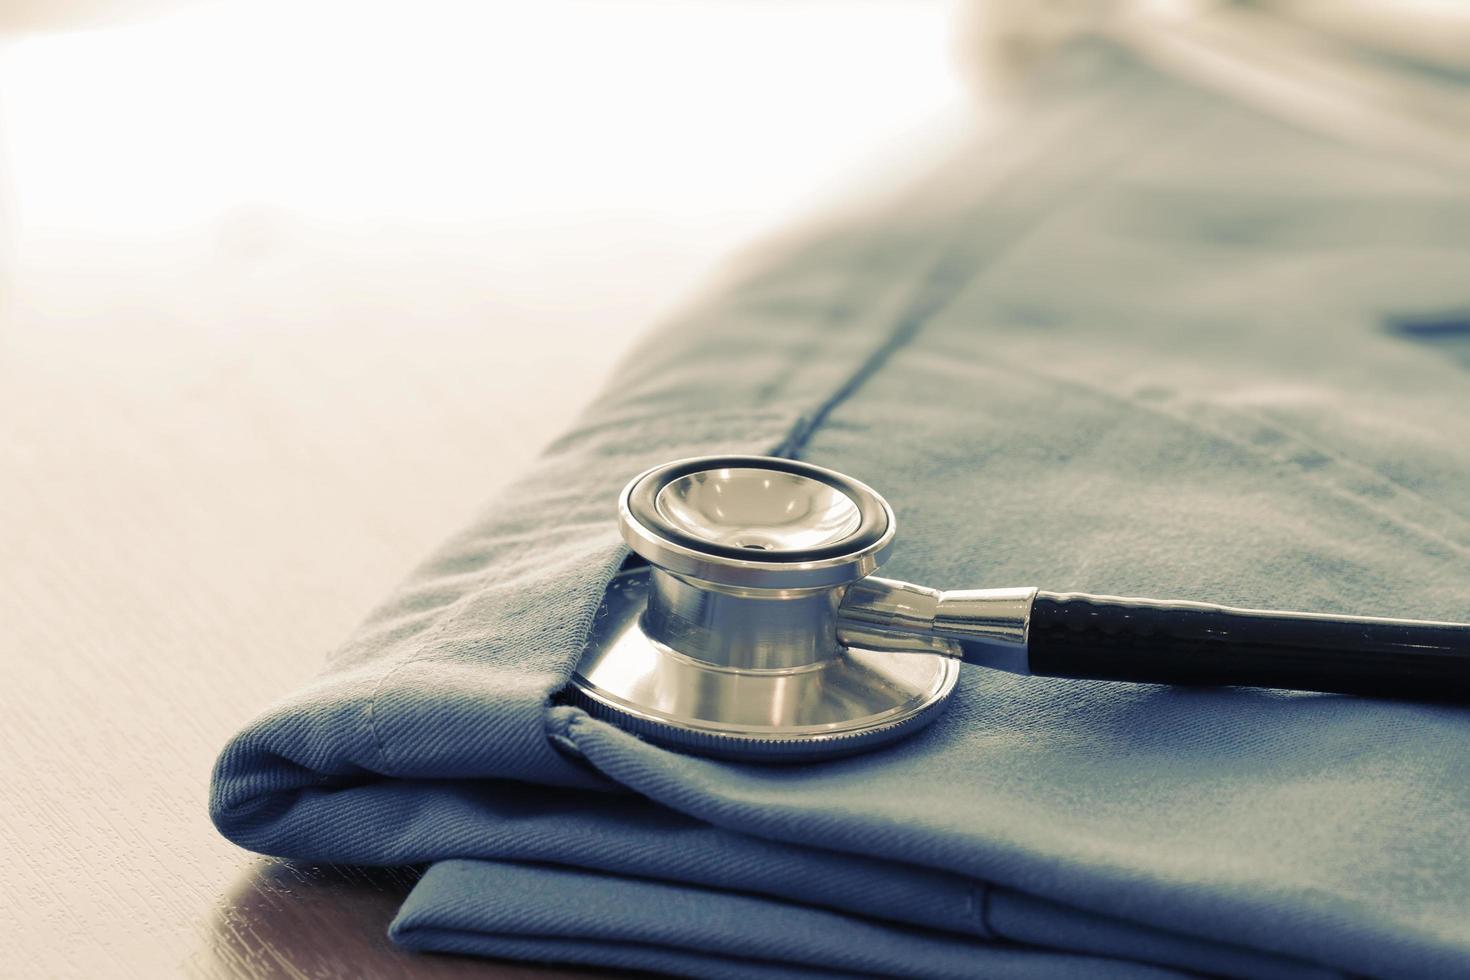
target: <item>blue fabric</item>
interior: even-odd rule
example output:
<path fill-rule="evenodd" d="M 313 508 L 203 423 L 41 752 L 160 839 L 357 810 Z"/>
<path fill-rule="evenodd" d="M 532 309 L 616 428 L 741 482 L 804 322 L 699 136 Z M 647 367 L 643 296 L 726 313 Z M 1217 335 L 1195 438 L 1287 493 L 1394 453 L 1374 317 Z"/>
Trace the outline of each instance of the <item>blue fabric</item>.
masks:
<path fill-rule="evenodd" d="M 967 668 L 948 713 L 918 737 L 869 756 L 807 766 L 746 766 L 667 753 L 556 702 L 608 579 L 623 559 L 610 510 L 619 487 L 640 468 L 684 454 L 779 451 L 843 470 L 879 488 L 896 507 L 901 543 L 886 573 L 940 586 L 1012 585 L 1209 599 L 1250 606 L 1470 619 L 1470 444 L 1464 424 L 1470 380 L 1462 363 L 1400 327 L 1470 307 L 1470 194 L 1463 183 L 1395 157 L 1313 136 L 1094 48 L 1084 48 L 1005 139 L 961 155 L 884 212 L 826 228 L 731 285 L 638 351 L 585 418 L 511 492 L 407 581 L 309 685 L 254 720 L 220 756 L 211 813 L 224 834 L 255 851 L 314 861 L 431 865 L 393 925 L 394 939 L 413 948 L 715 976 L 1149 976 L 1183 970 L 1241 977 L 1440 976 L 1470 973 L 1470 713 L 1462 709 L 1255 690 L 1201 690 L 1013 677 Z"/>

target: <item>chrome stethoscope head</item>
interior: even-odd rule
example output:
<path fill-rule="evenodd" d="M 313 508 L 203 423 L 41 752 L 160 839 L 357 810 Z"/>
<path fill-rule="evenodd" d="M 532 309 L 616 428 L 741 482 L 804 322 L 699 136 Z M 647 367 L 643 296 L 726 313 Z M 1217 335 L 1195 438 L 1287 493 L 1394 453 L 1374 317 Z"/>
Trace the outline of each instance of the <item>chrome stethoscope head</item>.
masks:
<path fill-rule="evenodd" d="M 631 481 L 619 499 L 619 526 L 626 543 L 653 566 L 694 580 L 733 589 L 810 591 L 843 585 L 869 574 L 891 553 L 895 520 L 886 502 L 874 490 L 844 475 L 809 464 L 778 458 L 724 456 L 688 459 L 653 468 Z"/>
<path fill-rule="evenodd" d="M 840 638 L 839 608 L 851 584 L 868 577 L 892 551 L 896 523 L 889 505 L 871 488 L 839 473 L 803 462 L 765 457 L 719 456 L 677 461 L 650 469 L 631 480 L 619 498 L 619 523 L 623 539 L 649 566 L 625 569 L 612 583 L 570 687 L 574 700 L 591 713 L 665 745 L 739 759 L 810 759 L 859 751 L 907 733 L 933 718 L 958 679 L 958 662 L 948 657 L 861 649 Z"/>
<path fill-rule="evenodd" d="M 742 760 L 813 759 L 865 750 L 917 730 L 935 717 L 955 688 L 961 662 L 1023 674 L 1149 683 L 1251 686 L 1470 703 L 1470 624 L 1239 609 L 1196 602 L 1041 592 L 1033 588 L 942 591 L 871 575 L 892 550 L 895 527 L 892 511 L 879 495 L 858 481 L 807 463 L 763 457 L 723 456 L 678 461 L 643 472 L 622 491 L 619 513 L 622 536 L 647 565 L 627 568 L 612 581 L 568 690 L 572 699 L 594 715 L 670 747 Z"/>

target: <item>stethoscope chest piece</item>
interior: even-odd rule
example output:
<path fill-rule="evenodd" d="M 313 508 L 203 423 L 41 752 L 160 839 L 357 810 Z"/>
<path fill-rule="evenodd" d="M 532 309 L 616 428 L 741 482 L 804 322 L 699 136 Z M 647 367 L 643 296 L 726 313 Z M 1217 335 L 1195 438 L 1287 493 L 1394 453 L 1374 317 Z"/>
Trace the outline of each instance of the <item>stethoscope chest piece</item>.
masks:
<path fill-rule="evenodd" d="M 649 470 L 632 481 L 620 497 L 619 517 L 623 538 L 649 564 L 628 566 L 611 582 L 569 689 L 573 701 L 595 715 L 654 742 L 707 755 L 747 760 L 800 761 L 853 753 L 911 733 L 938 715 L 959 677 L 959 661 L 946 657 L 862 649 L 839 641 L 838 610 L 847 587 L 870 574 L 892 549 L 893 514 L 881 497 L 855 480 L 809 464 L 763 458 L 717 457 L 686 460 Z"/>
<path fill-rule="evenodd" d="M 633 480 L 620 497 L 619 522 L 623 538 L 646 565 L 626 568 L 609 588 L 568 690 L 573 700 L 597 716 L 667 746 L 746 761 L 813 759 L 862 751 L 914 732 L 936 716 L 954 689 L 962 663 L 1019 675 L 1157 684 L 1254 687 L 1470 703 L 1470 624 L 1230 607 L 1192 601 L 1049 592 L 1031 588 L 940 590 L 872 575 L 893 548 L 893 512 L 879 495 L 859 481 L 805 462 L 731 455 L 685 460 L 650 469 Z"/>

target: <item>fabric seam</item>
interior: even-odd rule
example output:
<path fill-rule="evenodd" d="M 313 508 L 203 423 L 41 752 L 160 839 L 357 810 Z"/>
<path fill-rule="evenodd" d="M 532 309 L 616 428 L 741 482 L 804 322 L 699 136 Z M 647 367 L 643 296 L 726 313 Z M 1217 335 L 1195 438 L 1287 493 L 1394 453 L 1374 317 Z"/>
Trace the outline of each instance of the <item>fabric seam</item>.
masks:
<path fill-rule="evenodd" d="M 951 277 L 947 274 L 958 266 L 963 273 L 968 252 L 963 246 L 972 224 L 968 219 L 993 200 L 994 191 L 981 194 L 964 209 L 951 234 L 903 311 L 898 325 L 862 363 L 812 413 L 800 415 L 784 440 L 775 447 L 772 454 L 796 459 L 836 409 L 859 391 L 865 383 L 890 362 L 894 354 L 911 343 L 930 322 L 947 308 L 999 256 L 1007 252 L 1046 219 L 1053 209 L 1032 209 L 1013 232 L 976 267 L 964 274 Z M 1062 179 L 1059 193 L 1070 194 L 1095 181 L 1099 174 L 1130 155 L 1130 146 L 1104 151 L 1103 166 Z M 1014 163 L 996 182 L 1002 188 L 1018 177 Z M 1111 96 L 1116 98 L 1129 87 L 1126 81 Z M 1090 121 L 1098 126 L 1100 115 L 1094 107 Z M 1053 134 L 1046 143 L 1066 137 Z"/>
<path fill-rule="evenodd" d="M 978 879 L 972 879 L 968 893 L 970 916 L 981 937 L 987 940 L 995 940 L 999 938 L 990 924 L 990 903 L 992 888 L 988 883 Z"/>

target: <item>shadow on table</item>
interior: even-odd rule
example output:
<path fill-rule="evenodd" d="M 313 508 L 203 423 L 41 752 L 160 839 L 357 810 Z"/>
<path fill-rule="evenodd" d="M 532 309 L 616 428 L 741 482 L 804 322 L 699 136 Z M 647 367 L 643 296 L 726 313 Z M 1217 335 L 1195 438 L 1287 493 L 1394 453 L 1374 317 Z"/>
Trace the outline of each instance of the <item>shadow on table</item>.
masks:
<path fill-rule="evenodd" d="M 394 946 L 386 936 L 387 926 L 419 876 L 418 870 L 343 867 L 263 860 L 252 866 L 221 900 L 211 919 L 206 948 L 189 964 L 191 976 L 265 978 L 294 977 L 429 978 L 493 977 L 547 980 L 604 976 L 587 971 L 491 961 L 464 957 L 410 953 Z"/>

